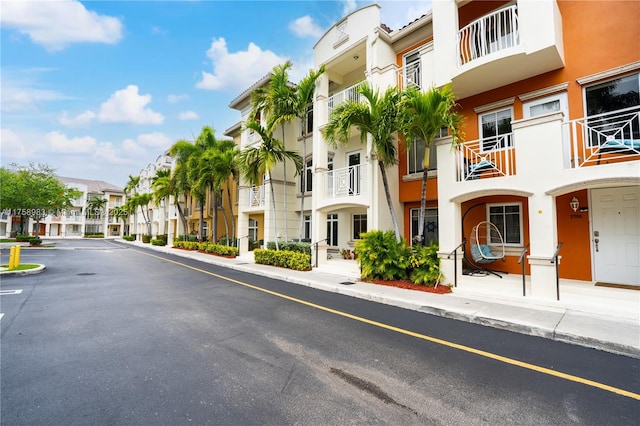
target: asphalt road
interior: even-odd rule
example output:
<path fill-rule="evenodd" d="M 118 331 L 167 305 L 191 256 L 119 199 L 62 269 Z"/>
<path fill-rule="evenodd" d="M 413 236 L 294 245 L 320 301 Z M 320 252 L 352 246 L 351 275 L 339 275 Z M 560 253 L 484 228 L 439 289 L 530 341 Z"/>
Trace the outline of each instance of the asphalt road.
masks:
<path fill-rule="evenodd" d="M 1 278 L 0 421 L 3 425 L 70 425 L 83 424 L 181 425 L 185 424 L 248 425 L 446 424 L 629 425 L 640 423 L 640 362 L 635 359 L 379 304 L 103 240 L 58 241 L 57 249 L 22 250 L 22 263 L 46 263 L 47 271 L 38 275 Z M 4 249 L 1 263 L 7 261 Z"/>

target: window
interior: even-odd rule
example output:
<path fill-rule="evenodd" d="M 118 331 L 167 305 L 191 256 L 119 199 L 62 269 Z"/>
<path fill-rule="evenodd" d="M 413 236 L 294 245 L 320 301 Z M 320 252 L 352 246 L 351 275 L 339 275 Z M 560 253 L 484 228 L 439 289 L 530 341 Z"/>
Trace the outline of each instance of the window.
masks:
<path fill-rule="evenodd" d="M 424 157 L 425 155 L 425 142 L 417 138 L 408 150 L 408 174 L 420 173 L 423 172 Z M 437 168 L 437 151 L 434 146 L 431 146 L 429 152 L 429 157 L 428 170 L 433 170 Z"/>
<path fill-rule="evenodd" d="M 523 104 L 523 112 L 524 118 L 528 118 L 554 112 L 564 112 L 564 120 L 568 119 L 567 96 L 567 92 L 563 92 L 530 101 Z"/>
<path fill-rule="evenodd" d="M 596 115 L 640 105 L 639 74 L 634 74 L 592 86 L 586 88 L 586 108 L 588 116 Z"/>
<path fill-rule="evenodd" d="M 489 219 L 498 229 L 502 235 L 505 244 L 510 245 L 522 245 L 522 230 L 521 207 L 520 203 L 497 205 L 499 204 L 490 204 L 487 206 Z M 491 238 L 490 239 L 489 244 L 497 244 L 500 242 Z"/>
<path fill-rule="evenodd" d="M 512 109 L 509 108 L 480 115 L 480 131 L 482 152 L 493 150 L 508 148 L 512 146 L 512 131 L 511 127 L 512 115 Z"/>
<path fill-rule="evenodd" d="M 203 241 L 208 241 L 208 223 L 207 221 L 203 221 L 203 235 L 201 236 Z"/>
<path fill-rule="evenodd" d="M 334 213 L 327 215 L 327 244 L 330 246 L 338 246 L 338 215 Z"/>
<path fill-rule="evenodd" d="M 248 222 L 248 237 L 250 241 L 258 241 L 258 222 L 255 220 L 250 218 Z"/>
<path fill-rule="evenodd" d="M 438 243 L 439 239 L 438 232 L 438 213 L 437 209 L 425 209 L 425 215 L 424 230 L 423 234 L 425 238 L 425 245 L 429 245 L 432 243 Z M 414 244 L 414 237 L 418 236 L 419 216 L 420 209 L 410 209 L 411 221 L 411 243 Z"/>
<path fill-rule="evenodd" d="M 312 230 L 311 226 L 312 224 L 311 219 L 311 215 L 305 215 L 303 221 L 304 221 L 303 226 L 303 238 L 310 241 L 311 239 L 311 230 Z"/>
<path fill-rule="evenodd" d="M 590 145 L 604 145 L 611 139 L 622 140 L 629 139 L 633 140 L 640 139 L 640 121 L 637 108 L 640 104 L 639 74 L 634 74 L 591 86 L 585 89 L 586 107 L 587 116 L 592 117 L 588 121 Z"/>
<path fill-rule="evenodd" d="M 309 134 L 313 132 L 313 104 L 308 104 L 307 109 L 304 119 L 303 117 L 303 128 L 301 129 L 301 133 L 304 137 L 305 134 Z"/>
<path fill-rule="evenodd" d="M 404 56 L 404 79 L 405 87 L 409 87 L 411 86 L 419 88 L 421 87 L 421 78 L 420 59 L 420 55 L 418 51 L 410 53 Z"/>
<path fill-rule="evenodd" d="M 367 214 L 353 214 L 353 240 L 357 240 L 361 239 L 360 234 L 367 232 Z"/>
<path fill-rule="evenodd" d="M 311 158 L 305 162 L 303 172 L 302 170 L 300 181 L 300 186 L 301 192 L 308 192 L 312 191 L 312 167 L 313 163 Z M 304 176 L 304 189 L 303 187 L 302 176 Z"/>

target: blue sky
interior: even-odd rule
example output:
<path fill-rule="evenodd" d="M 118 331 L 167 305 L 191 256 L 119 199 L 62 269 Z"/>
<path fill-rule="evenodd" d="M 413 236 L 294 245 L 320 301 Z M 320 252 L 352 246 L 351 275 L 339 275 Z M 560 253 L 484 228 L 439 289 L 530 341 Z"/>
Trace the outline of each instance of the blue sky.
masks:
<path fill-rule="evenodd" d="M 119 186 L 125 186 L 129 174 L 135 175 L 179 139 L 192 140 L 204 125 L 211 125 L 221 139 L 225 130 L 240 120 L 239 112 L 228 108 L 228 103 L 277 65 L 289 59 L 294 63 L 291 81 L 298 81 L 313 66 L 312 47 L 325 30 L 346 14 L 372 1 L 97 1 L 79 2 L 74 0 L 32 1 L 3 0 L 0 9 L 0 149 L 0 163 L 5 166 L 13 162 L 23 165 L 33 162 L 47 163 L 63 176 L 104 180 Z M 428 11 L 432 1 L 380 1 L 382 21 L 395 30 Z"/>

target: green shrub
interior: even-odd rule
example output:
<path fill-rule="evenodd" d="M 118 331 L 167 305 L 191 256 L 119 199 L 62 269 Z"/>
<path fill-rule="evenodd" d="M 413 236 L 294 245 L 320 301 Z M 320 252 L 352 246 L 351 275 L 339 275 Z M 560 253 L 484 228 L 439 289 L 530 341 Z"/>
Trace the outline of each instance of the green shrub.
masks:
<path fill-rule="evenodd" d="M 34 246 L 38 246 L 42 244 L 42 239 L 38 237 L 30 237 L 29 240 L 30 245 Z"/>
<path fill-rule="evenodd" d="M 274 250 L 254 249 L 254 258 L 256 263 L 277 266 L 295 270 L 306 271 L 311 269 L 311 256 L 308 254 L 283 250 Z"/>
<path fill-rule="evenodd" d="M 22 234 L 24 235 L 16 235 L 15 239 L 17 243 L 18 242 L 30 242 L 31 236 L 26 234 Z"/>
<path fill-rule="evenodd" d="M 284 251 L 289 251 L 308 254 L 311 255 L 311 247 L 310 243 L 302 242 L 279 242 L 278 244 L 279 250 Z M 267 243 L 267 250 L 276 250 L 275 242 L 271 241 Z"/>
<path fill-rule="evenodd" d="M 102 233 L 85 233 L 84 236 L 84 238 L 104 238 L 104 234 Z"/>
<path fill-rule="evenodd" d="M 218 244 L 224 245 L 227 246 L 237 246 L 237 239 L 235 238 L 222 237 L 218 242 Z"/>
<path fill-rule="evenodd" d="M 142 239 L 142 243 L 150 243 L 152 236 L 147 234 L 143 234 L 141 238 Z"/>
<path fill-rule="evenodd" d="M 434 286 L 440 277 L 440 260 L 438 257 L 438 244 L 433 244 L 429 246 L 416 246 L 412 248 L 412 252 L 409 258 L 410 280 L 416 284 L 420 284 L 430 286 Z"/>
<path fill-rule="evenodd" d="M 406 279 L 409 262 L 410 250 L 407 246 L 405 241 L 397 242 L 394 231 L 371 231 L 361 235 L 362 239 L 356 242 L 355 252 L 358 258 L 361 270 L 361 275 L 363 279 L 374 279 L 385 280 Z"/>
<path fill-rule="evenodd" d="M 165 244 L 165 246 L 168 240 L 168 235 L 166 234 L 160 234 L 162 235 L 157 235 L 156 238 L 158 240 L 164 241 Z"/>
<path fill-rule="evenodd" d="M 126 241 L 133 241 L 135 240 L 135 236 L 131 235 L 124 235 L 122 238 Z"/>
<path fill-rule="evenodd" d="M 165 246 L 166 244 L 166 240 L 160 239 L 151 239 L 150 241 L 152 245 L 159 246 Z"/>
<path fill-rule="evenodd" d="M 260 248 L 260 243 L 259 241 L 249 240 L 248 248 L 250 252 L 258 248 Z"/>

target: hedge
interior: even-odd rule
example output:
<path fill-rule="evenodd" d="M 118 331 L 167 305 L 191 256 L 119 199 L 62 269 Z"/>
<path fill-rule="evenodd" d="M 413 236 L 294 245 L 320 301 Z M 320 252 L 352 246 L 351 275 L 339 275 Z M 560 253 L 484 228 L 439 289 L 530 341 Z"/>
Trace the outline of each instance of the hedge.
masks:
<path fill-rule="evenodd" d="M 289 251 L 307 254 L 310 256 L 311 254 L 311 247 L 310 243 L 300 242 L 294 242 L 290 241 L 288 242 L 279 242 L 278 244 L 279 250 L 284 251 Z M 267 250 L 276 250 L 275 242 L 269 241 L 267 244 Z"/>
<path fill-rule="evenodd" d="M 276 250 L 254 249 L 254 255 L 255 263 L 282 267 L 295 270 L 306 271 L 311 270 L 311 255 L 287 250 Z"/>
<path fill-rule="evenodd" d="M 174 240 L 174 248 L 180 248 L 190 250 L 197 250 L 203 252 L 217 255 L 222 256 L 235 257 L 239 255 L 238 248 L 219 244 L 204 242 L 200 243 L 196 242 Z"/>

